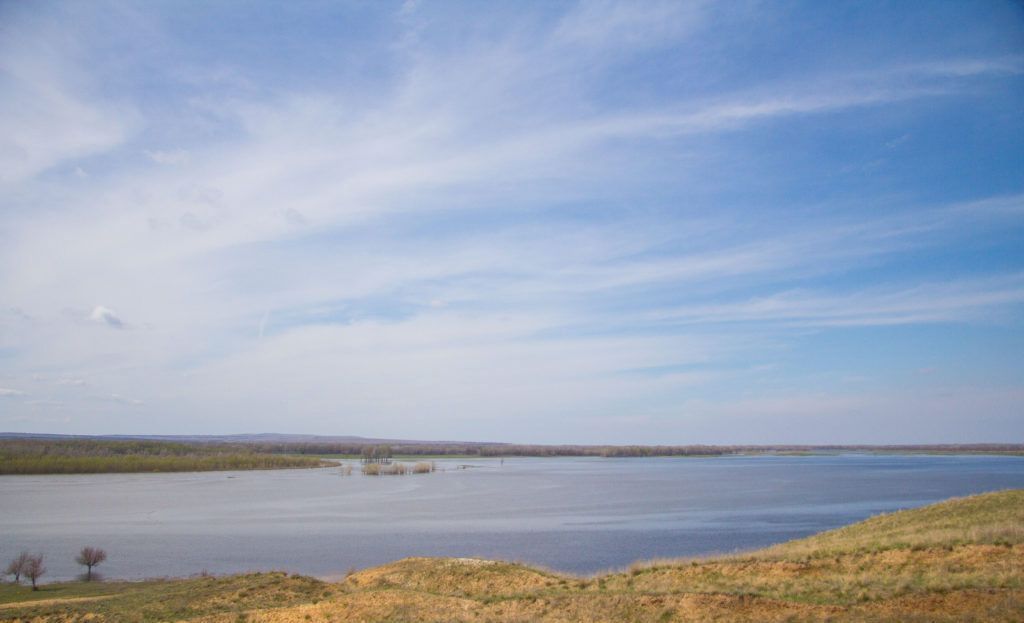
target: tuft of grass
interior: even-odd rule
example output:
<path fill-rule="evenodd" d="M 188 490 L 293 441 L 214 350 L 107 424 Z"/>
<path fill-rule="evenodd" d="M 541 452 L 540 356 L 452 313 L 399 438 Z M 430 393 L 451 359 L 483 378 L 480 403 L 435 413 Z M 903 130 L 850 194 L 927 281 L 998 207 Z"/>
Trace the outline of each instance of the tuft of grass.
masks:
<path fill-rule="evenodd" d="M 365 475 L 404 475 L 409 472 L 408 466 L 398 462 L 390 464 L 368 463 L 363 465 L 362 472 Z"/>
<path fill-rule="evenodd" d="M 416 474 L 428 473 L 432 472 L 436 470 L 436 464 L 432 461 L 428 462 L 424 461 L 420 461 L 415 464 L 412 471 Z"/>
<path fill-rule="evenodd" d="M 381 475 L 400 475 L 429 473 L 435 471 L 437 466 L 432 462 L 418 462 L 412 466 L 399 462 L 395 462 L 390 464 L 370 463 L 362 465 L 362 474 L 376 476 Z"/>

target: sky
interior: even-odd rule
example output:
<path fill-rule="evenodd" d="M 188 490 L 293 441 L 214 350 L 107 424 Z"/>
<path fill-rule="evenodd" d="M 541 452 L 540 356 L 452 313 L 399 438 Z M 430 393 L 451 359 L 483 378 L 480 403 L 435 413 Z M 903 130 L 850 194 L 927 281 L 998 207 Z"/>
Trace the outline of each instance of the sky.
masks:
<path fill-rule="evenodd" d="M 0 431 L 78 434 L 215 434 L 269 432 L 533 443 L 655 444 L 1024 442 L 1024 4 L 1010 1 L 868 2 L 319 2 L 0 2 Z"/>

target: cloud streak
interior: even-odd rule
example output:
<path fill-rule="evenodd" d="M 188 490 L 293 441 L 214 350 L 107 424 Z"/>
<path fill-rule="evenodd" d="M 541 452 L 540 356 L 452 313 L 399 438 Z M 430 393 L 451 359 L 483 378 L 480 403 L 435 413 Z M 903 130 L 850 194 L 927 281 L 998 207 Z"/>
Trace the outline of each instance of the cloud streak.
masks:
<path fill-rule="evenodd" d="M 103 306 L 95 306 L 89 316 L 90 320 L 97 323 L 104 324 L 112 328 L 119 329 L 124 328 L 124 324 L 118 315 L 112 310 Z"/>
<path fill-rule="evenodd" d="M 33 388 L 76 411 L 75 427 L 158 432 L 273 430 L 292 424 L 310 432 L 538 441 L 728 442 L 728 415 L 761 403 L 781 422 L 789 421 L 771 387 L 807 384 L 827 398 L 837 390 L 791 362 L 793 357 L 815 361 L 829 378 L 874 378 L 874 368 L 949 371 L 908 348 L 898 356 L 848 365 L 827 359 L 828 348 L 856 352 L 850 329 L 896 330 L 896 342 L 935 325 L 1003 333 L 1007 350 L 1019 329 L 1024 265 L 1019 250 L 1024 191 L 1010 170 L 1022 61 L 1017 52 L 995 44 L 1000 26 L 966 8 L 946 9 L 991 35 L 975 48 L 911 44 L 894 19 L 876 32 L 892 55 L 868 62 L 857 45 L 791 47 L 805 8 L 665 3 L 594 3 L 524 6 L 512 15 L 430 5 L 367 8 L 372 18 L 347 15 L 345 6 L 312 8 L 311 24 L 274 35 L 303 43 L 268 61 L 245 33 L 225 33 L 232 45 L 205 39 L 206 8 L 170 17 L 158 7 L 113 7 L 110 25 L 98 26 L 90 8 L 7 13 L 20 34 L 4 41 L 0 135 L 10 137 L 2 154 L 0 231 L 0 386 Z M 990 418 L 1022 382 L 1020 366 L 978 342 L 973 351 L 989 353 L 977 364 L 1006 385 L 992 394 Z M 897 411 L 908 399 L 869 381 L 864 389 Z M 9 399 L 19 426 L 30 428 L 37 405 Z M 970 347 L 951 338 L 935 346 L 952 362 Z M 824 9 L 822 32 L 843 35 L 842 17 Z M 935 29 L 931 41 L 959 40 L 955 30 Z M 111 60 L 108 45 L 139 52 Z M 254 34 L 276 29 L 252 15 Z M 949 416 L 949 435 L 968 425 Z M 359 35 L 330 29 L 360 23 Z M 720 414 L 720 427 L 693 409 Z M 660 423 L 648 434 L 630 423 Z"/>
<path fill-rule="evenodd" d="M 1024 304 L 1024 277 L 1017 275 L 1010 277 L 923 284 L 901 289 L 873 289 L 837 296 L 824 296 L 796 291 L 727 304 L 675 309 L 657 316 L 660 321 L 689 324 L 710 324 L 744 322 L 775 322 L 798 326 L 837 327 L 967 322 L 991 318 L 994 311 Z"/>

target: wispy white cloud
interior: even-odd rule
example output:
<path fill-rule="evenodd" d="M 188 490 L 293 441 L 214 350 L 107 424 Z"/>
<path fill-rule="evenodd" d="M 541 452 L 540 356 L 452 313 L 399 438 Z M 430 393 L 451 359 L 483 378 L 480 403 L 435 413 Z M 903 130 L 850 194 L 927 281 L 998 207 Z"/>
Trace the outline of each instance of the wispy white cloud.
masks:
<path fill-rule="evenodd" d="M 98 396 L 97 399 L 113 402 L 119 404 L 130 406 L 141 406 L 145 404 L 144 401 L 132 398 L 130 398 L 117 394 L 112 394 L 104 396 Z"/>
<path fill-rule="evenodd" d="M 872 64 L 849 62 L 826 70 L 759 72 L 757 78 L 725 79 L 737 67 L 699 47 L 729 23 L 722 4 L 595 2 L 502 21 L 454 15 L 465 36 L 438 34 L 435 7 L 407 5 L 393 27 L 400 43 L 373 43 L 375 68 L 334 67 L 320 75 L 266 78 L 273 69 L 226 58 L 186 66 L 203 52 L 161 36 L 158 16 L 147 29 L 185 65 L 133 67 L 166 91 L 145 95 L 100 79 L 38 25 L 8 44 L 7 80 L 24 95 L 0 96 L 0 135 L 14 137 L 3 198 L 17 208 L 0 212 L 0 298 L 19 310 L 0 314 L 0 373 L 19 387 L 27 374 L 90 381 L 81 421 L 100 421 L 104 402 L 132 404 L 169 428 L 172 413 L 198 413 L 181 426 L 205 427 L 214 412 L 225 429 L 274 428 L 283 407 L 313 429 L 371 434 L 498 434 L 498 422 L 517 422 L 521 431 L 550 420 L 570 441 L 572 417 L 654 422 L 690 395 L 728 391 L 789 346 L 793 328 L 1011 322 L 1022 300 L 1019 261 L 981 263 L 959 274 L 893 268 L 911 254 L 939 256 L 979 244 L 1019 225 L 1024 199 L 1003 182 L 939 197 L 922 185 L 841 180 L 842 170 L 865 171 L 857 146 L 870 142 L 895 159 L 937 139 L 933 128 L 912 126 L 921 111 L 971 101 L 1019 74 L 1020 59 L 1000 52 Z M 78 383 L 57 381 L 53 398 L 78 405 Z M 446 427 L 413 429 L 412 413 L 429 413 Z M 61 166 L 89 173 L 55 180 Z M 89 330 L 84 320 L 131 331 Z M 350 429 L 370 420 L 377 429 Z"/>
<path fill-rule="evenodd" d="M 981 443 L 993 440 L 989 430 L 1006 426 L 1017 414 L 1014 405 L 1024 399 L 1024 391 L 1020 388 L 981 387 L 962 384 L 943 384 L 938 387 L 916 386 L 903 388 L 852 392 L 790 390 L 783 395 L 754 393 L 726 403 L 695 400 L 679 405 L 672 415 L 686 418 L 695 431 L 712 430 L 725 423 L 742 433 L 736 437 L 737 443 L 762 443 L 767 439 L 784 438 L 807 444 L 828 443 L 841 438 L 847 443 L 883 444 L 892 443 L 950 443 L 949 429 L 959 429 L 967 412 L 974 426 L 963 428 L 956 438 L 956 443 Z M 654 429 L 666 430 L 666 416 L 661 413 L 646 425 Z M 898 417 L 893 413 L 895 405 L 899 405 Z"/>
<path fill-rule="evenodd" d="M 120 329 L 124 327 L 124 323 L 116 313 L 112 310 L 103 306 L 97 305 L 93 309 L 89 317 L 93 322 L 104 324 L 113 328 Z"/>
<path fill-rule="evenodd" d="M 90 92 L 95 86 L 88 83 L 89 72 L 73 60 L 76 43 L 64 30 L 43 26 L 43 32 L 18 32 L 6 27 L 0 45 L 0 90 L 5 94 L 0 99 L 0 184 L 9 184 L 28 179 L 57 165 L 111 150 L 125 141 L 138 124 L 138 116 L 132 108 L 120 103 L 113 103 Z"/>
<path fill-rule="evenodd" d="M 37 400 L 29 400 L 24 404 L 34 407 L 41 407 L 57 409 L 64 407 L 65 403 L 61 401 L 49 399 L 41 399 Z"/>
<path fill-rule="evenodd" d="M 1002 74 L 1015 75 L 1024 73 L 1024 55 L 1009 55 L 1000 57 L 982 58 L 952 58 L 933 61 L 907 64 L 896 68 L 892 71 L 903 72 L 913 74 L 931 74 L 943 76 L 971 77 L 993 74 Z"/>
<path fill-rule="evenodd" d="M 144 150 L 145 155 L 156 164 L 165 165 L 180 165 L 189 162 L 189 155 L 187 151 L 182 149 L 174 149 L 172 150 Z"/>
<path fill-rule="evenodd" d="M 706 3 L 701 1 L 685 3 L 656 1 L 639 4 L 595 0 L 580 3 L 566 14 L 554 30 L 553 37 L 560 44 L 605 48 L 637 47 L 653 46 L 683 36 L 698 26 L 703 21 Z"/>
<path fill-rule="evenodd" d="M 866 326 L 962 322 L 991 318 L 994 310 L 1024 303 L 1024 276 L 1016 275 L 1007 277 L 963 280 L 900 287 L 872 288 L 851 293 L 826 295 L 793 291 L 731 303 L 692 306 L 654 314 L 660 320 L 684 323 L 780 322 L 797 325 L 816 326 Z"/>

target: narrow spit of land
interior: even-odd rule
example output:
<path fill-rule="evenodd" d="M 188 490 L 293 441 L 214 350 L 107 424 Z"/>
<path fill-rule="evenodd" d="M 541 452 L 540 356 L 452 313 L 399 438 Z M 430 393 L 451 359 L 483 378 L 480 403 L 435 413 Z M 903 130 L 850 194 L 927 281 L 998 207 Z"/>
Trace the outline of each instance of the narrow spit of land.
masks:
<path fill-rule="evenodd" d="M 93 621 L 139 623 L 175 620 L 195 623 L 389 621 L 765 621 L 1019 621 L 1024 619 L 1024 489 L 955 499 L 918 509 L 881 515 L 847 527 L 743 555 L 709 559 L 652 561 L 635 565 L 628 570 L 587 577 L 575 577 L 512 563 L 471 559 L 409 559 L 349 574 L 343 581 L 332 583 L 281 572 L 126 583 L 72 583 L 48 585 L 36 593 L 24 586 L 0 586 L 0 621 L 37 622 Z"/>
<path fill-rule="evenodd" d="M 706 445 L 644 446 L 525 445 L 500 443 L 399 441 L 383 443 L 375 441 L 229 441 L 224 438 L 191 438 L 183 440 L 53 436 L 37 437 L 0 433 L 0 475 L 201 471 L 326 467 L 336 465 L 332 459 L 373 461 L 382 458 L 418 462 L 438 458 L 562 457 L 706 457 L 771 455 L 794 456 L 847 452 L 918 454 L 969 454 L 1024 455 L 1024 444 L 913 445 L 889 446 L 806 446 L 784 445 L 762 446 L 712 446 Z"/>
<path fill-rule="evenodd" d="M 244 444 L 181 443 L 146 441 L 67 440 L 0 440 L 0 475 L 113 473 L 150 472 L 173 472 L 305 468 L 328 466 L 336 464 L 313 456 L 272 454 Z"/>

